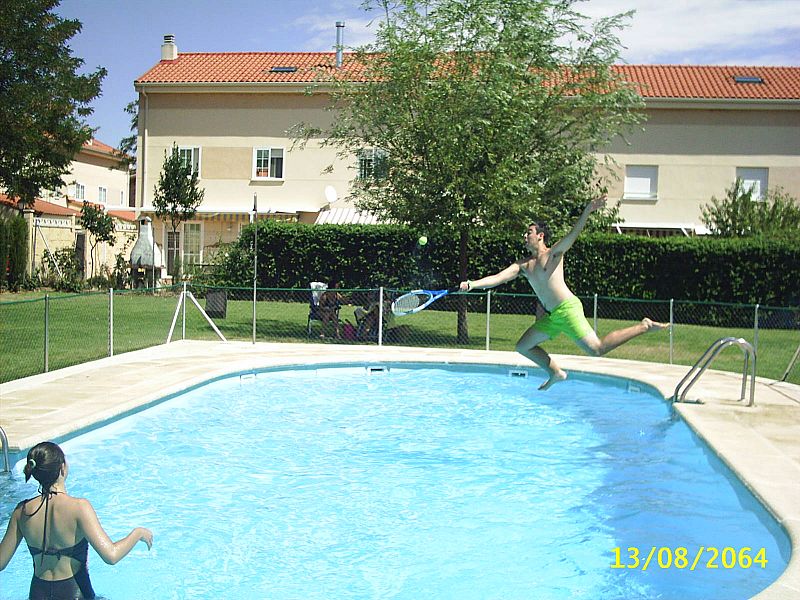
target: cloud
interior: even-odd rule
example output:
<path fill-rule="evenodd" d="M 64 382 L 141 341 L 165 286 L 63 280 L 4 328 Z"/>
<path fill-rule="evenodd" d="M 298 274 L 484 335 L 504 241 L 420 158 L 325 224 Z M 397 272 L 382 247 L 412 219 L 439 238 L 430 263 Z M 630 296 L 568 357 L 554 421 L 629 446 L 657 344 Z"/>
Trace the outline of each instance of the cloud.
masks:
<path fill-rule="evenodd" d="M 377 23 L 370 18 L 350 16 L 350 17 L 329 13 L 331 14 L 313 14 L 305 15 L 294 20 L 292 24 L 300 31 L 305 32 L 304 49 L 310 51 L 332 51 L 335 45 L 336 37 L 335 22 L 340 21 L 345 21 L 345 28 L 343 34 L 345 48 L 352 48 L 373 42 Z"/>
<path fill-rule="evenodd" d="M 634 64 L 738 64 L 761 65 L 800 65 L 800 0 L 581 0 L 575 3 L 575 9 L 593 19 L 636 10 L 628 22 L 629 26 L 618 33 L 623 45 L 622 60 Z M 303 36 L 298 41 L 305 51 L 332 51 L 335 44 L 335 21 L 346 21 L 344 36 L 345 47 L 352 48 L 372 42 L 381 14 L 377 11 L 363 12 L 356 0 L 330 0 L 324 5 L 316 4 L 290 24 Z"/>
<path fill-rule="evenodd" d="M 625 49 L 621 54 L 626 62 L 634 63 L 751 64 L 773 64 L 790 65 L 800 63 L 800 53 L 797 42 L 800 37 L 800 0 L 705 0 L 701 2 L 685 0 L 636 0 L 588 0 L 577 5 L 578 10 L 593 18 L 608 16 L 636 9 L 628 27 L 619 34 Z"/>

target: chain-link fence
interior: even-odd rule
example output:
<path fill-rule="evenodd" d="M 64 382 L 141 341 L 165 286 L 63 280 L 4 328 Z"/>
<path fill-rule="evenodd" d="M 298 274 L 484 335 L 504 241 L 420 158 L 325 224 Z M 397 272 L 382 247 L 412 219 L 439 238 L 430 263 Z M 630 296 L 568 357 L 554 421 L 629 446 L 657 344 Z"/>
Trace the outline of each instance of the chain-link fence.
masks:
<path fill-rule="evenodd" d="M 390 311 L 391 301 L 405 291 L 386 288 L 330 291 L 321 308 L 311 300 L 322 293 L 308 289 L 274 289 L 187 287 L 186 302 L 181 302 L 183 286 L 167 288 L 46 297 L 41 299 L 0 303 L 0 381 L 7 381 L 111 355 L 162 344 L 171 332 L 171 339 L 220 339 L 214 327 L 228 340 L 464 348 L 514 351 L 517 340 L 535 321 L 537 303 L 533 295 L 506 294 L 493 291 L 445 296 L 420 313 L 396 318 Z M 600 337 L 647 317 L 672 324 L 670 330 L 653 332 L 636 338 L 611 352 L 610 357 L 692 366 L 717 339 L 731 336 L 744 338 L 756 348 L 758 376 L 800 384 L 800 307 L 776 307 L 681 301 L 647 301 L 593 296 L 581 298 L 586 316 Z M 717 356 L 712 368 L 741 372 L 744 361 L 742 353 L 732 349 Z M 581 354 L 580 349 L 564 335 L 543 345 L 552 354 Z M 209 323 L 197 306 L 202 307 L 214 323 Z"/>

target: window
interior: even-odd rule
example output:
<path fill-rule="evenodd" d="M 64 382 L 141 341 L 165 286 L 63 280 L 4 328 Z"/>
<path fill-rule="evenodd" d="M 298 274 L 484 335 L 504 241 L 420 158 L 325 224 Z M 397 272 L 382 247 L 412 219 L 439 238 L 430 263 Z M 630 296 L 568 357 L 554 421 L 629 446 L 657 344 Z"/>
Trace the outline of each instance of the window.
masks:
<path fill-rule="evenodd" d="M 105 204 L 107 200 L 107 188 L 103 187 L 99 187 L 98 190 L 98 201 Z"/>
<path fill-rule="evenodd" d="M 382 179 L 386 177 L 386 154 L 384 150 L 374 148 L 363 149 L 358 152 L 358 177 L 361 179 L 373 178 L 378 179 Z"/>
<path fill-rule="evenodd" d="M 623 199 L 657 199 L 658 183 L 658 166 L 628 165 L 626 167 Z"/>
<path fill-rule="evenodd" d="M 284 153 L 284 148 L 254 148 L 254 166 L 253 179 L 283 179 Z"/>
<path fill-rule="evenodd" d="M 198 177 L 200 176 L 200 147 L 179 147 L 179 154 L 183 165 L 192 167 L 192 173 L 197 173 Z"/>
<path fill-rule="evenodd" d="M 166 233 L 167 237 L 167 272 L 171 275 L 175 273 L 175 260 L 178 255 L 179 257 L 180 237 L 180 231 L 174 232 L 169 229 Z"/>
<path fill-rule="evenodd" d="M 768 186 L 768 168 L 741 167 L 736 169 L 736 178 L 742 181 L 743 189 L 746 190 L 752 189 L 752 200 L 764 200 Z"/>
<path fill-rule="evenodd" d="M 85 186 L 82 184 L 76 182 L 75 185 L 75 198 L 78 200 L 85 200 Z"/>
<path fill-rule="evenodd" d="M 201 263 L 201 223 L 184 223 L 184 230 L 183 251 L 182 256 L 184 271 L 187 272 L 189 266 Z"/>

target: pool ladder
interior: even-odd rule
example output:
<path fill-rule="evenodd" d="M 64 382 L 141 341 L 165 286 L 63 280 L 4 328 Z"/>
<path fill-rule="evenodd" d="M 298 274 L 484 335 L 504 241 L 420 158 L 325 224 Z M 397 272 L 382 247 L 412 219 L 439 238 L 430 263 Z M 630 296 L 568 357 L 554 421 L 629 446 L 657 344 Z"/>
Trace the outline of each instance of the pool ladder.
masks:
<path fill-rule="evenodd" d="M 725 337 L 714 342 L 680 382 L 676 387 L 672 398 L 673 402 L 686 402 L 686 394 L 724 348 L 735 345 L 742 349 L 744 356 L 744 362 L 740 402 L 745 398 L 748 368 L 750 365 L 751 375 L 750 393 L 748 407 L 753 407 L 754 401 L 756 362 L 756 355 L 754 347 L 743 338 Z M 682 386 L 688 381 L 686 387 L 681 391 Z"/>
<path fill-rule="evenodd" d="M 9 445 L 7 436 L 3 428 L 0 425 L 0 441 L 2 442 L 3 468 L 2 472 L 5 473 L 10 472 L 9 453 Z"/>

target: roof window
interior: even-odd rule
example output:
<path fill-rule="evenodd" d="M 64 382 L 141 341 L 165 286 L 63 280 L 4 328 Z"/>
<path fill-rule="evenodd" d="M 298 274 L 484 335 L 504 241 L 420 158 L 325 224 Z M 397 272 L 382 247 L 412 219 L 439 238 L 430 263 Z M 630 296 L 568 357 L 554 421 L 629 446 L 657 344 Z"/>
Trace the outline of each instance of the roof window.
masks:
<path fill-rule="evenodd" d="M 297 71 L 297 67 L 293 66 L 274 66 L 269 70 L 274 73 L 293 73 Z"/>
<path fill-rule="evenodd" d="M 763 84 L 764 82 L 763 78 L 759 76 L 751 76 L 737 75 L 733 77 L 736 84 Z"/>

